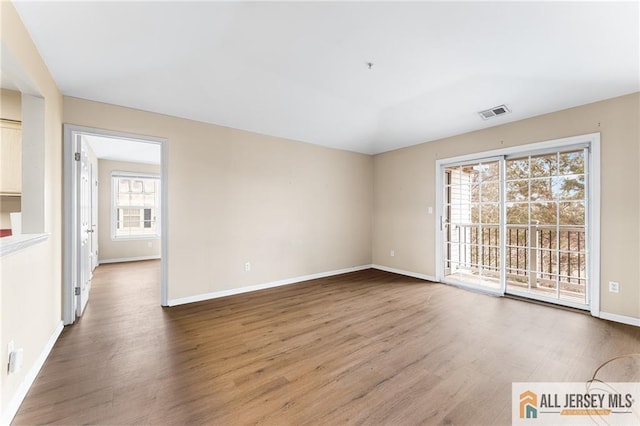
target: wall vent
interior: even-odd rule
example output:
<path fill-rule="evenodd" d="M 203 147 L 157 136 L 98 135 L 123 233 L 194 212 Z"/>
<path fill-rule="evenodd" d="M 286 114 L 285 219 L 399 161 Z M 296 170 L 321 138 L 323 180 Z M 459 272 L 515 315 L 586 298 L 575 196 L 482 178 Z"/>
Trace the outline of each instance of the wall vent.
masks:
<path fill-rule="evenodd" d="M 480 111 L 478 114 L 485 120 L 501 115 L 511 112 L 509 108 L 505 105 L 500 105 L 486 110 Z"/>

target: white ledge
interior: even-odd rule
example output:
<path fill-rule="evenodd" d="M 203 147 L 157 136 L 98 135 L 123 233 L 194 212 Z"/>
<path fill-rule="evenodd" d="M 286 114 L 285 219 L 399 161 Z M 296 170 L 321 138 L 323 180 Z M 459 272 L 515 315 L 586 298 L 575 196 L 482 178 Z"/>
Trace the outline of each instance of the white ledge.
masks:
<path fill-rule="evenodd" d="M 45 241 L 49 238 L 50 234 L 46 233 L 40 233 L 38 234 L 24 234 L 0 238 L 0 257 L 2 257 L 25 249 L 29 247 Z"/>

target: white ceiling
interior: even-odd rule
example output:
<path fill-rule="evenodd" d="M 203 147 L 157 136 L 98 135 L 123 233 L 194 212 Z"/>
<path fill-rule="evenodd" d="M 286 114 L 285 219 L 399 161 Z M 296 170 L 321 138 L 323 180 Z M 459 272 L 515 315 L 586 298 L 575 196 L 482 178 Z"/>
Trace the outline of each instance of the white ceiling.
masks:
<path fill-rule="evenodd" d="M 365 153 L 377 153 L 613 97 L 640 90 L 640 7 L 638 2 L 531 2 L 447 2 L 352 2 L 257 2 L 18 2 L 14 3 L 63 94 Z M 476 112 L 505 103 L 513 113 L 484 122 Z M 375 63 L 370 71 L 365 64 Z"/>
<path fill-rule="evenodd" d="M 107 160 L 122 161 L 134 163 L 161 164 L 161 149 L 160 145 L 155 143 L 141 142 L 128 139 L 124 139 L 83 134 L 82 138 L 91 148 L 97 158 Z"/>

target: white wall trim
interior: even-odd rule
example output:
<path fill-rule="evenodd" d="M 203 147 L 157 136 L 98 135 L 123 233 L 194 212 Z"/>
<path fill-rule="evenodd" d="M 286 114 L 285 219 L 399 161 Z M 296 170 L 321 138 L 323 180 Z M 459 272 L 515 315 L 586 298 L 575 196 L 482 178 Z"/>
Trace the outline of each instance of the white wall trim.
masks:
<path fill-rule="evenodd" d="M 600 311 L 599 318 L 616 322 L 640 327 L 640 318 L 636 318 L 622 315 L 614 314 Z"/>
<path fill-rule="evenodd" d="M 244 293 L 298 283 L 311 280 L 353 272 L 364 270 L 373 268 L 371 264 L 367 264 L 343 269 L 302 276 L 282 280 L 255 285 L 236 288 L 214 292 L 185 297 L 176 299 L 172 299 L 168 301 L 168 306 L 174 306 L 202 301 L 229 296 Z"/>
<path fill-rule="evenodd" d="M 372 268 L 384 271 L 398 274 L 411 277 L 425 280 L 435 282 L 439 281 L 433 276 L 408 271 L 379 265 L 373 264 Z"/>
<path fill-rule="evenodd" d="M 32 367 L 25 376 L 16 393 L 14 394 L 0 420 L 0 425 L 8 425 L 11 423 L 23 401 L 44 364 L 52 349 L 63 329 L 63 322 L 60 320 L 45 346 Z"/>
<path fill-rule="evenodd" d="M 123 258 L 101 259 L 99 259 L 98 263 L 101 264 L 117 263 L 126 262 L 132 262 L 137 261 L 150 260 L 161 259 L 161 255 L 152 255 L 148 256 L 131 257 Z"/>
<path fill-rule="evenodd" d="M 587 164 L 589 174 L 588 187 L 589 206 L 586 210 L 588 223 L 588 233 L 590 248 L 591 252 L 589 256 L 589 272 L 591 279 L 589 301 L 591 314 L 596 317 L 600 317 L 601 301 L 601 293 L 602 289 L 601 280 L 601 220 L 600 214 L 601 206 L 601 146 L 600 133 L 595 133 L 590 135 L 591 139 L 589 161 Z"/>

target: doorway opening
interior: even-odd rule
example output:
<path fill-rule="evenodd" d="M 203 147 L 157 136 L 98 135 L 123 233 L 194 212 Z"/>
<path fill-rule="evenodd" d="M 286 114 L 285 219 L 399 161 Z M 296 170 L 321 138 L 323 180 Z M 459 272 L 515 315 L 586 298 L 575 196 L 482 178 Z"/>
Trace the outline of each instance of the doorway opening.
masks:
<path fill-rule="evenodd" d="M 495 294 L 510 294 L 591 311 L 596 315 L 599 308 L 599 212 L 599 134 L 594 134 L 535 144 L 485 154 L 438 161 L 438 201 L 440 228 L 437 250 L 438 256 L 438 277 L 442 282 L 476 289 Z"/>
<path fill-rule="evenodd" d="M 167 306 L 167 277 L 166 220 L 167 205 L 166 164 L 166 139 L 128 134 L 64 124 L 64 219 L 63 318 L 65 324 L 71 324 L 82 315 L 89 299 L 93 271 L 99 264 L 154 259 L 160 259 L 160 305 Z"/>

